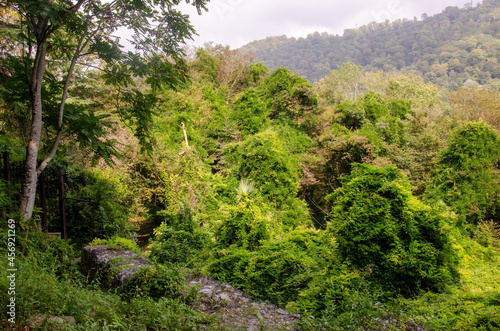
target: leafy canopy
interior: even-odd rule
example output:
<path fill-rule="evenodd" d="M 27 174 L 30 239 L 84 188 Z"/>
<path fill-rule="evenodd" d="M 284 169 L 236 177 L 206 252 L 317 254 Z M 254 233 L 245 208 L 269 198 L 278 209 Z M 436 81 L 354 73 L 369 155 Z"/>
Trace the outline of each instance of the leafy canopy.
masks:
<path fill-rule="evenodd" d="M 454 259 L 446 232 L 447 221 L 440 211 L 425 205 L 412 196 L 411 187 L 406 178 L 394 165 L 379 168 L 366 164 L 356 164 L 350 176 L 346 177 L 344 185 L 333 193 L 330 197 L 335 203 L 331 215 L 331 221 L 328 228 L 337 241 L 339 254 L 347 262 L 356 268 L 372 270 L 370 276 L 389 290 L 408 295 L 414 294 L 421 290 L 443 290 L 445 285 L 451 282 L 455 274 Z"/>
<path fill-rule="evenodd" d="M 485 218 L 496 218 L 499 212 L 497 207 L 500 196 L 500 187 L 497 182 L 498 174 L 498 167 L 496 163 L 500 155 L 500 138 L 497 132 L 483 122 L 471 122 L 458 128 L 451 137 L 449 146 L 441 153 L 436 170 L 433 174 L 426 192 L 426 197 L 431 200 L 442 200 L 460 215 L 461 222 L 476 223 Z"/>

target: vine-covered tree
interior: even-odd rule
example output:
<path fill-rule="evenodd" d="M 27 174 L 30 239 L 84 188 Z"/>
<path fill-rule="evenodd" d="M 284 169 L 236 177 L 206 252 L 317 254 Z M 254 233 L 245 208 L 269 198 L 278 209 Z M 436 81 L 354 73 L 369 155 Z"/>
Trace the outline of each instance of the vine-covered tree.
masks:
<path fill-rule="evenodd" d="M 3 0 L 0 5 L 3 9 L 16 12 L 15 21 L 3 22 L 5 18 L 0 19 L 0 28 L 9 30 L 18 51 L 6 56 L 20 65 L 9 75 L 18 75 L 21 70 L 26 84 L 18 86 L 29 91 L 29 105 L 31 121 L 26 147 L 25 172 L 20 201 L 20 210 L 24 219 L 31 218 L 34 206 L 37 177 L 55 156 L 66 125 L 64 113 L 71 81 L 76 67 L 82 63 L 94 66 L 102 64 L 107 83 L 123 88 L 134 84 L 132 77 L 143 77 L 151 85 L 153 93 L 160 84 L 173 87 L 183 83 L 187 78 L 182 46 L 195 32 L 187 17 L 176 9 L 182 0 L 140 0 L 131 2 L 122 0 L 109 1 L 89 0 L 23 0 L 17 1 Z M 119 109 L 119 113 L 135 127 L 135 134 L 146 147 L 150 142 L 148 138 L 152 118 L 151 106 L 156 100 L 153 94 L 145 94 L 134 88 L 122 95 L 130 107 Z M 38 160 L 44 122 L 46 97 L 58 106 L 52 125 L 54 130 L 50 148 L 39 165 Z M 131 43 L 135 47 L 136 53 L 121 51 L 118 37 L 112 35 L 120 28 L 129 28 L 133 33 Z M 54 95 L 42 95 L 52 80 L 62 88 Z M 185 0 L 189 4 L 193 4 L 201 14 L 209 0 Z M 104 156 L 113 156 L 113 146 L 104 145 L 97 151 Z M 55 67 L 49 74 L 48 65 Z"/>
<path fill-rule="evenodd" d="M 345 177 L 345 183 L 330 196 L 335 201 L 328 230 L 333 234 L 338 245 L 338 252 L 345 261 L 353 266 L 370 270 L 370 276 L 379 281 L 388 288 L 397 288 L 402 295 L 411 295 L 423 289 L 440 291 L 458 276 L 456 272 L 456 260 L 447 233 L 447 219 L 439 209 L 425 205 L 414 197 L 411 192 L 411 187 L 406 178 L 399 169 L 392 165 L 378 168 L 367 164 L 355 164 L 350 176 Z"/>
<path fill-rule="evenodd" d="M 496 131 L 483 122 L 470 122 L 456 129 L 452 135 L 448 147 L 442 151 L 435 171 L 432 176 L 425 194 L 430 201 L 442 200 L 447 204 L 458 214 L 459 225 L 466 227 L 470 224 L 474 224 L 491 219 L 497 222 L 499 217 L 500 187 L 498 183 L 498 159 L 500 155 L 500 137 Z"/>

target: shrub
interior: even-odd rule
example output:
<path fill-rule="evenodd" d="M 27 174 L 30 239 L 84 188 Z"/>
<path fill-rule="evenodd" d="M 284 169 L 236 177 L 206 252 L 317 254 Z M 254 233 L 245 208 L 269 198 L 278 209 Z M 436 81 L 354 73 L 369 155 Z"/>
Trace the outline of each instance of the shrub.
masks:
<path fill-rule="evenodd" d="M 128 238 L 118 237 L 119 236 L 114 236 L 109 239 L 104 239 L 96 238 L 89 244 L 93 246 L 104 245 L 109 247 L 112 249 L 123 250 L 127 250 L 135 252 L 139 254 L 140 254 L 140 249 L 136 243 L 132 240 Z"/>
<path fill-rule="evenodd" d="M 0 178 L 0 210 L 4 210 L 13 205 L 11 200 L 10 193 L 4 180 Z"/>
<path fill-rule="evenodd" d="M 482 220 L 491 219 L 497 219 L 500 211 L 499 207 L 500 197 L 500 186 L 497 182 L 499 172 L 495 164 L 500 156 L 500 138 L 497 132 L 482 122 L 471 122 L 459 128 L 453 133 L 449 146 L 441 154 L 436 171 L 433 173 L 425 194 L 426 198 L 432 201 L 442 200 L 452 208 L 460 217 L 461 224 L 471 223 L 476 224 Z"/>
<path fill-rule="evenodd" d="M 218 247 L 225 248 L 232 246 L 239 247 L 250 250 L 256 250 L 260 245 L 261 241 L 269 238 L 270 234 L 268 220 L 262 213 L 261 209 L 251 200 L 247 198 L 243 198 L 237 205 L 223 205 L 220 211 L 223 218 L 216 227 L 214 232 Z"/>
<path fill-rule="evenodd" d="M 390 100 L 384 100 L 380 94 L 369 91 L 364 94 L 361 100 L 357 101 L 346 100 L 340 103 L 336 108 L 336 113 L 340 113 L 340 123 L 351 130 L 358 130 L 363 128 L 362 132 L 367 130 L 379 136 L 388 144 L 395 144 L 402 145 L 406 143 L 409 138 L 408 136 L 406 116 L 411 110 L 410 102 L 398 99 Z"/>
<path fill-rule="evenodd" d="M 154 230 L 154 240 L 151 241 L 151 253 L 150 257 L 160 263 L 178 263 L 184 265 L 191 265 L 202 251 L 208 241 L 207 235 L 202 231 L 197 223 L 194 219 L 191 210 L 187 207 L 181 209 L 178 214 L 166 213 L 161 213 L 164 219 L 160 226 Z"/>
<path fill-rule="evenodd" d="M 159 299 L 164 297 L 173 298 L 179 298 L 182 294 L 185 282 L 185 275 L 177 268 L 173 268 L 162 265 L 154 265 L 156 266 L 143 267 L 130 279 L 124 291 L 124 297 L 129 299 L 133 297 L 149 297 L 155 299 Z"/>
<path fill-rule="evenodd" d="M 344 264 L 337 264 L 324 273 L 314 279 L 305 290 L 300 293 L 300 300 L 286 307 L 301 313 L 303 317 L 299 324 L 308 330 L 367 330 L 378 329 L 382 315 L 390 314 L 385 304 L 386 300 L 381 290 L 365 279 L 366 272 L 351 270 Z"/>
<path fill-rule="evenodd" d="M 255 182 L 255 186 L 261 195 L 265 198 L 273 202 L 278 208 L 282 206 L 286 200 L 296 197 L 298 188 L 299 180 L 298 157 L 292 154 L 286 147 L 276 131 L 268 130 L 258 134 L 250 136 L 244 141 L 236 145 L 231 152 L 229 148 L 226 153 L 228 153 L 237 167 L 236 172 L 238 179 L 247 178 Z"/>
<path fill-rule="evenodd" d="M 352 130 L 359 129 L 363 124 L 365 120 L 366 113 L 363 108 L 362 104 L 350 100 L 346 100 L 339 104 L 336 109 L 336 113 L 340 113 L 340 123 L 346 127 Z"/>
<path fill-rule="evenodd" d="M 231 118 L 237 123 L 239 128 L 243 131 L 244 134 L 254 134 L 263 130 L 269 124 L 269 120 L 267 117 L 269 111 L 264 102 L 259 97 L 257 93 L 254 89 L 248 89 L 235 100 L 232 106 Z"/>
<path fill-rule="evenodd" d="M 438 210 L 425 205 L 412 196 L 411 189 L 405 176 L 394 166 L 379 168 L 365 164 L 359 164 L 354 167 L 351 175 L 345 178 L 345 183 L 330 196 L 334 201 L 329 229 L 337 241 L 339 255 L 355 268 L 371 270 L 372 279 L 394 293 L 409 295 L 417 293 L 421 290 L 443 290 L 446 284 L 450 284 L 456 276 L 456 261 L 449 244 L 446 232 L 447 220 Z"/>
<path fill-rule="evenodd" d="M 283 239 L 275 242 L 268 240 L 261 243 L 261 247 L 254 251 L 249 251 L 242 248 L 235 248 L 219 250 L 214 255 L 214 259 L 208 268 L 209 272 L 221 281 L 230 282 L 257 298 L 269 301 L 283 307 L 290 302 L 298 300 L 300 291 L 305 289 L 319 271 L 331 262 L 331 245 L 324 242 L 325 239 L 318 230 L 299 228 L 284 235 Z"/>
<path fill-rule="evenodd" d="M 63 278 L 67 277 L 76 271 L 76 267 L 73 260 L 80 255 L 80 252 L 76 251 L 69 241 L 60 239 L 54 236 L 39 232 L 28 232 L 25 236 L 25 240 L 17 237 L 18 242 L 22 242 L 24 247 L 24 254 L 27 256 L 36 256 L 39 264 L 48 269 L 53 271 L 56 276 Z"/>
<path fill-rule="evenodd" d="M 280 67 L 266 77 L 260 87 L 263 97 L 270 111 L 270 119 L 277 120 L 286 123 L 296 123 L 300 124 L 305 119 L 305 115 L 309 115 L 315 112 L 317 108 L 318 99 L 313 92 L 313 87 L 303 78 L 284 67 Z"/>
<path fill-rule="evenodd" d="M 67 193 L 66 206 L 67 226 L 68 236 L 79 245 L 87 244 L 97 236 L 111 237 L 115 235 L 125 237 L 130 235 L 133 231 L 133 226 L 129 221 L 135 206 L 134 197 L 128 186 L 128 179 L 124 173 L 118 173 L 111 170 L 103 170 L 95 169 L 91 171 L 85 171 L 74 168 L 66 168 L 66 182 L 69 188 Z"/>

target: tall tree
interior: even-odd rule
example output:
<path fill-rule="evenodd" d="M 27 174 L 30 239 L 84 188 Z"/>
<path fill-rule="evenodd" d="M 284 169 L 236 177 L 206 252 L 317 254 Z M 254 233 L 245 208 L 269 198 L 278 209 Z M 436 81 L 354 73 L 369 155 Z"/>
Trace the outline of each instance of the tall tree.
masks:
<path fill-rule="evenodd" d="M 31 122 L 26 150 L 25 171 L 20 200 L 20 210 L 24 219 L 32 218 L 38 174 L 42 172 L 55 155 L 62 137 L 64 122 L 64 112 L 71 80 L 76 66 L 83 61 L 94 66 L 99 58 L 105 63 L 107 82 L 119 86 L 127 86 L 133 83 L 132 77 L 146 77 L 154 91 L 159 85 L 176 86 L 185 81 L 187 77 L 182 46 L 195 32 L 189 21 L 189 17 L 176 9 L 182 0 L 138 0 L 134 1 L 118 0 L 111 1 L 89 0 L 21 0 L 17 1 L 1 0 L 0 7 L 16 11 L 19 17 L 16 23 L 0 21 L 0 28 L 7 27 L 17 29 L 20 54 L 18 58 L 24 66 L 25 79 L 29 90 L 31 113 Z M 45 78 L 48 61 L 62 64 L 56 76 L 60 78 L 62 89 L 58 106 L 56 132 L 52 147 L 39 165 L 37 164 L 42 133 L 42 117 L 44 113 L 42 95 L 42 91 L 46 83 Z M 134 107 L 126 112 L 120 112 L 130 120 L 134 120 L 138 128 L 135 135 L 144 142 L 151 119 L 151 96 L 145 95 L 136 90 L 128 97 Z M 113 35 L 119 28 L 127 28 L 133 31 L 131 42 L 137 52 L 122 52 L 119 39 Z M 210 0 L 186 0 L 185 2 L 196 7 L 199 14 L 206 9 L 206 3 Z M 64 61 L 70 62 L 65 68 Z"/>

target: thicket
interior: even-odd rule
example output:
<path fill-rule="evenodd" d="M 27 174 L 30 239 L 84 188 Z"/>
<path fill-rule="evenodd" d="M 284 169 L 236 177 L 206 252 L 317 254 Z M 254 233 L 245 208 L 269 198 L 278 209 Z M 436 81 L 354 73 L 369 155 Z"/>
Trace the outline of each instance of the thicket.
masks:
<path fill-rule="evenodd" d="M 483 122 L 470 122 L 458 128 L 451 137 L 449 145 L 442 152 L 426 193 L 427 199 L 442 200 L 451 207 L 460 217 L 459 221 L 461 226 L 469 224 L 476 224 L 482 220 L 498 219 L 498 204 L 500 193 L 497 180 L 498 176 L 498 159 L 500 155 L 500 138 L 497 132 Z"/>
<path fill-rule="evenodd" d="M 23 276 L 21 321 L 35 315 L 72 315 L 78 320 L 75 329 L 94 329 L 105 327 L 121 329 L 195 329 L 208 320 L 181 300 L 179 286 L 184 281 L 177 271 L 186 268 L 232 284 L 252 295 L 255 300 L 266 300 L 303 316 L 301 323 L 304 329 L 357 329 L 380 326 L 380 319 L 389 319 L 396 329 L 420 323 L 434 329 L 494 329 L 498 324 L 498 251 L 500 247 L 497 213 L 497 184 L 498 133 L 485 123 L 465 123 L 460 114 L 466 112 L 469 94 L 483 96 L 474 106 L 492 115 L 490 94 L 480 90 L 460 90 L 444 103 L 436 87 L 413 75 L 366 72 L 348 63 L 314 86 L 287 68 L 271 71 L 226 47 L 210 45 L 195 52 L 188 65 L 193 81 L 177 91 L 158 88 L 152 141 L 156 147 L 145 154 L 132 136 L 133 128 L 118 127 L 108 134 L 122 143 L 121 157 L 112 158 L 113 164 L 99 163 L 94 166 L 86 156 L 80 158 L 69 141 L 63 143 L 69 183 L 76 187 L 69 197 L 95 201 L 80 208 L 77 200 L 70 203 L 71 216 L 78 220 L 73 231 L 85 234 L 79 241 L 137 250 L 130 226 L 144 221 L 155 226 L 149 245 L 143 249 L 162 268 L 142 270 L 128 297 L 102 293 L 80 275 L 72 261 L 76 255 L 68 243 L 39 236 L 18 237 L 25 247 L 19 269 L 31 267 Z M 86 232 L 93 219 L 109 235 L 95 240 Z M 4 185 L 0 181 L 0 203 L 10 204 Z M 496 116 L 484 118 L 493 127 Z M 168 298 L 161 298 L 163 290 L 169 291 Z M 95 103 L 104 96 L 97 93 Z"/>
<path fill-rule="evenodd" d="M 394 165 L 378 168 L 365 164 L 356 164 L 349 177 L 344 178 L 343 186 L 328 197 L 334 201 L 328 230 L 336 240 L 338 255 L 349 264 L 359 269 L 371 270 L 367 276 L 370 280 L 378 283 L 389 292 L 398 293 L 407 296 L 424 291 L 440 292 L 457 279 L 457 258 L 454 254 L 448 233 L 453 221 L 445 211 L 425 205 L 412 195 L 410 186 L 405 176 Z"/>

